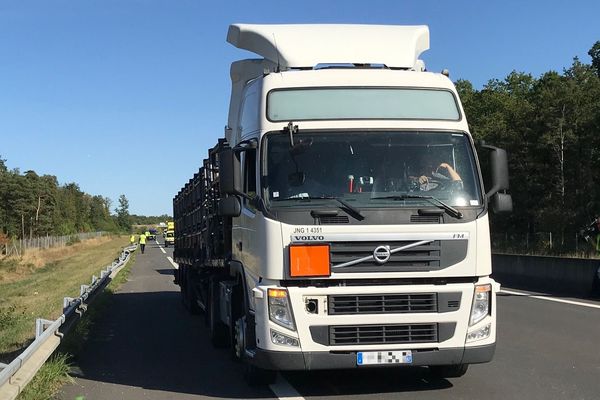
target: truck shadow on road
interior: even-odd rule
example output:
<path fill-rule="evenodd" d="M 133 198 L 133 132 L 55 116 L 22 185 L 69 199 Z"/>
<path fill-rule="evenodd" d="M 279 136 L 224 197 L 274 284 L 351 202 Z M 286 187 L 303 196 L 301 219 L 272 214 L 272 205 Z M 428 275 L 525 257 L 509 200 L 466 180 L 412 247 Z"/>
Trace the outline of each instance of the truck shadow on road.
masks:
<path fill-rule="evenodd" d="M 106 384 L 122 385 L 118 389 L 121 393 L 124 385 L 126 396 L 131 390 L 131 396 L 144 396 L 137 391 L 143 389 L 164 392 L 164 399 L 178 398 L 179 394 L 205 396 L 220 398 L 257 399 L 274 397 L 268 387 L 249 387 L 243 380 L 242 364 L 233 361 L 228 350 L 214 349 L 209 341 L 207 329 L 202 316 L 191 316 L 181 306 L 179 293 L 175 291 L 137 293 L 118 293 L 113 296 L 109 311 L 103 315 L 96 325 L 82 351 L 75 360 L 74 377 L 83 379 L 87 398 L 107 399 L 111 396 Z M 367 370 L 294 372 L 283 373 L 284 377 L 305 396 L 342 395 L 402 392 L 417 392 L 450 388 L 452 384 L 448 380 L 432 378 L 426 368 L 379 369 Z M 72 387 L 66 391 L 69 395 L 79 389 Z"/>
<path fill-rule="evenodd" d="M 374 368 L 367 370 L 347 370 L 325 371 L 295 372 L 287 372 L 283 374 L 286 379 L 305 396 L 342 396 L 407 392 L 437 391 L 454 387 L 448 380 L 431 376 L 427 368 L 423 367 L 413 367 L 411 368 Z"/>
<path fill-rule="evenodd" d="M 274 398 L 268 387 L 256 388 L 247 387 L 242 378 L 242 365 L 233 361 L 228 351 L 213 348 L 209 342 L 207 329 L 201 316 L 191 316 L 182 308 L 179 292 L 116 293 L 113 297 L 109 311 L 102 316 L 92 331 L 89 340 L 75 360 L 75 376 L 90 381 L 84 383 L 87 398 L 110 399 L 110 383 L 126 386 L 126 393 L 133 393 L 140 388 L 165 392 L 164 399 L 179 398 L 176 393 L 224 398 L 250 399 L 255 398 Z M 69 394 L 81 388 L 66 388 L 65 393 Z M 134 398 L 146 398 L 140 393 Z"/>
<path fill-rule="evenodd" d="M 173 275 L 174 273 L 174 269 L 172 268 L 167 268 L 165 269 L 156 269 L 156 273 L 157 272 L 162 275 Z"/>

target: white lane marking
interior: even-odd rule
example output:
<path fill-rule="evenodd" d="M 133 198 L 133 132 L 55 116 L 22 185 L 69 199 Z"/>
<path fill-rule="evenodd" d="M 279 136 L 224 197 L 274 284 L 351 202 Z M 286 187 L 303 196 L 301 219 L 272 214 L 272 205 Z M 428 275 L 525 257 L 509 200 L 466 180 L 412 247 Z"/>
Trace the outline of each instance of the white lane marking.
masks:
<path fill-rule="evenodd" d="M 178 264 L 174 262 L 172 258 L 168 256 L 167 258 L 175 269 L 178 269 Z"/>
<path fill-rule="evenodd" d="M 533 295 L 526 293 L 502 289 L 500 293 L 512 294 L 513 295 L 526 296 L 532 298 L 562 303 L 581 306 L 586 307 L 600 309 L 600 305 L 569 300 L 554 298 L 549 296 L 545 296 Z"/>
<path fill-rule="evenodd" d="M 273 384 L 269 385 L 269 387 L 274 394 L 280 399 L 291 400 L 305 400 L 305 398 L 300 395 L 291 385 L 288 381 L 279 374 L 278 373 L 277 381 Z"/>
<path fill-rule="evenodd" d="M 162 246 L 160 246 L 160 245 L 157 240 L 157 243 L 161 251 L 165 254 L 166 254 L 166 252 Z"/>

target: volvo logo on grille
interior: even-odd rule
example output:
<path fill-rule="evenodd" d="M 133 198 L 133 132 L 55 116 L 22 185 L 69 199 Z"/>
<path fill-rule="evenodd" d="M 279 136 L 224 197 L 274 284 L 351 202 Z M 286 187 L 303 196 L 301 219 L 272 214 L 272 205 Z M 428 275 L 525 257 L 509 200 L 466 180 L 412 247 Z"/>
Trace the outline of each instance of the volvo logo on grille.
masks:
<path fill-rule="evenodd" d="M 381 245 L 383 246 L 378 246 L 373 252 L 373 257 L 375 261 L 379 264 L 383 264 L 387 262 L 390 258 L 391 254 L 389 245 L 387 246 Z"/>

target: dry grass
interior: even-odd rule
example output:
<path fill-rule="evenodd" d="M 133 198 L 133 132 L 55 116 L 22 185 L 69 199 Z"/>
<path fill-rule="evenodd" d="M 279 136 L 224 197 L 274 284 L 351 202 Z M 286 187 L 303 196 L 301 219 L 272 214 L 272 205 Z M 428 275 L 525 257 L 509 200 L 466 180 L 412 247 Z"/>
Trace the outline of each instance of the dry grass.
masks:
<path fill-rule="evenodd" d="M 11 257 L 0 259 L 0 283 L 12 282 L 23 278 L 41 268 L 45 266 L 70 257 L 74 255 L 108 242 L 113 238 L 106 236 L 94 238 L 68 246 L 45 249 L 28 249 L 22 257 Z"/>
<path fill-rule="evenodd" d="M 65 247 L 30 253 L 21 260 L 3 260 L 0 269 L 0 291 L 1 295 L 0 312 L 0 355 L 19 349 L 34 336 L 35 318 L 56 319 L 62 312 L 62 298 L 66 296 L 75 297 L 79 295 L 80 284 L 89 284 L 92 275 L 99 275 L 99 271 L 111 263 L 128 243 L 128 238 L 124 236 L 94 239 Z"/>

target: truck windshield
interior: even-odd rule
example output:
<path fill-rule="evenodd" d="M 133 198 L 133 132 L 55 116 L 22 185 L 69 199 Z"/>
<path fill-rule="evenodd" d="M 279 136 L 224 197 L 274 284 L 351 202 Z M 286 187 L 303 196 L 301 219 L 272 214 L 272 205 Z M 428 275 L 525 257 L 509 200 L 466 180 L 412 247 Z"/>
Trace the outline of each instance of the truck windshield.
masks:
<path fill-rule="evenodd" d="M 272 132 L 265 136 L 263 150 L 263 184 L 265 200 L 270 207 L 292 207 L 305 206 L 307 202 L 331 201 L 331 198 L 338 198 L 357 208 L 414 207 L 431 204 L 425 197 L 433 197 L 453 207 L 477 207 L 483 205 L 477 169 L 469 139 L 464 133 L 387 131 L 355 132 L 312 132 L 295 133 L 293 148 L 287 134 Z"/>

